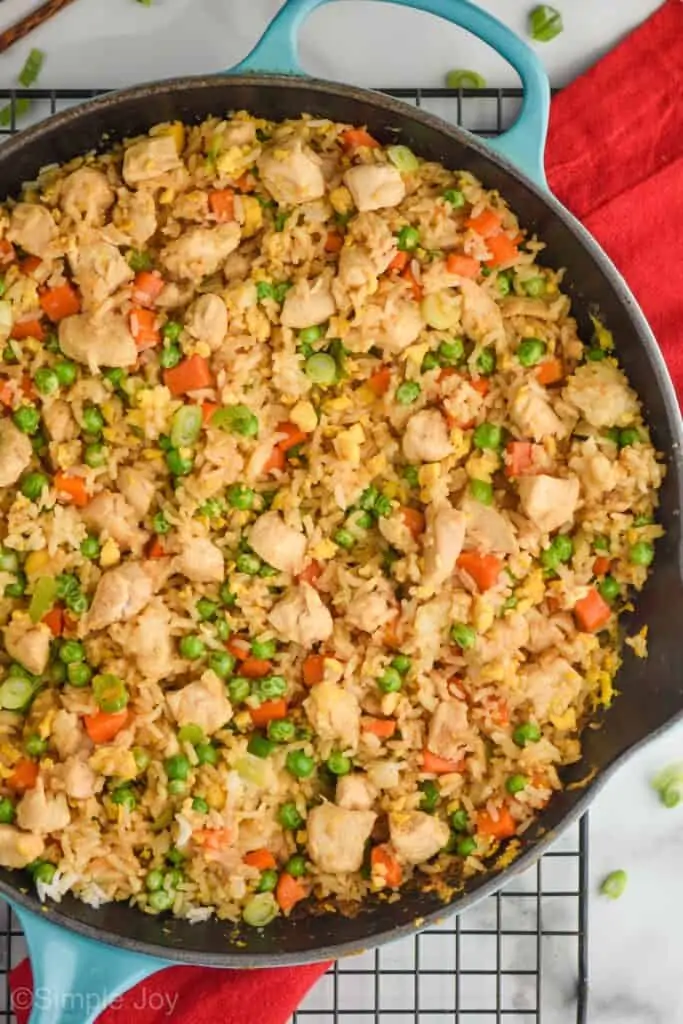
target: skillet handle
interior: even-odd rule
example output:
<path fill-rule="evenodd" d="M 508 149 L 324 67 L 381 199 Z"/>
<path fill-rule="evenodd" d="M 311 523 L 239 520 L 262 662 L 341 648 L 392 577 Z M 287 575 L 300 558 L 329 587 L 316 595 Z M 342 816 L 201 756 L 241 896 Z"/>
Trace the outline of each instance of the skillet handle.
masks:
<path fill-rule="evenodd" d="M 28 945 L 33 976 L 33 999 L 29 988 L 14 988 L 12 995 L 12 1004 L 16 1011 L 26 1010 L 33 1003 L 29 1024 L 92 1024 L 101 1012 L 117 998 L 139 982 L 162 969 L 171 966 L 169 962 L 114 947 L 82 937 L 8 901 L 21 923 Z M 144 1007 L 140 997 L 138 1010 Z M 173 1009 L 169 1005 L 169 1018 Z"/>
<path fill-rule="evenodd" d="M 380 0 L 433 14 L 466 29 L 491 46 L 513 66 L 522 79 L 524 94 L 520 115 L 514 125 L 500 137 L 485 140 L 488 146 L 515 166 L 542 188 L 547 188 L 543 159 L 549 116 L 550 92 L 548 78 L 538 57 L 526 44 L 500 21 L 467 0 Z M 292 75 L 305 75 L 298 58 L 298 33 L 309 13 L 332 0 L 286 0 L 253 49 L 240 63 L 230 69 L 230 73 L 265 72 Z"/>

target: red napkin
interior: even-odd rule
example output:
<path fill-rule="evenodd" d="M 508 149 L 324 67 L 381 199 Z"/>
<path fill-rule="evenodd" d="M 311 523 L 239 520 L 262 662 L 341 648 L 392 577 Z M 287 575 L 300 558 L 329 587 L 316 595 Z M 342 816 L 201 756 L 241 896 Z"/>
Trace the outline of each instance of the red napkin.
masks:
<path fill-rule="evenodd" d="M 609 55 L 554 99 L 546 164 L 551 189 L 597 238 L 628 281 L 652 325 L 679 390 L 683 392 L 683 295 L 683 2 L 670 0 Z M 228 1024 L 285 1024 L 310 987 L 330 965 L 324 963 L 297 968 L 256 971 L 226 971 L 189 967 L 168 969 L 142 982 L 100 1015 L 100 1024 L 130 1024 L 133 1013 L 136 1024 L 166 1024 L 171 1017 L 178 1024 L 207 1024 L 216 1020 Z M 32 986 L 29 962 L 24 961 L 11 972 L 11 986 L 15 994 Z M 28 1007 L 14 1006 L 20 1024 L 27 1024 Z"/>

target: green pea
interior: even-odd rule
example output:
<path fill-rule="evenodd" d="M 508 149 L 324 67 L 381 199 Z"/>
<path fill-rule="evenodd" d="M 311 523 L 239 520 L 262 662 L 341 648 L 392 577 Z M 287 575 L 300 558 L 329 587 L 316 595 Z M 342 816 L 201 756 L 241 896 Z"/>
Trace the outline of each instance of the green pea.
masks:
<path fill-rule="evenodd" d="M 298 340 L 304 345 L 312 345 L 322 338 L 324 333 L 323 327 L 320 325 L 311 325 L 311 326 L 301 329 L 298 334 Z"/>
<path fill-rule="evenodd" d="M 639 431 L 635 428 L 626 428 L 619 431 L 619 435 L 618 442 L 620 447 L 624 447 L 633 445 L 641 441 L 641 436 Z"/>
<path fill-rule="evenodd" d="M 145 881 L 145 886 L 148 892 L 156 892 L 162 888 L 164 877 L 163 873 L 157 869 L 153 869 L 146 874 Z"/>
<path fill-rule="evenodd" d="M 23 405 L 13 413 L 12 418 L 15 425 L 21 432 L 30 435 L 35 434 L 38 429 L 40 422 L 40 413 L 35 407 L 27 405 Z"/>
<path fill-rule="evenodd" d="M 463 359 L 465 352 L 464 343 L 462 339 L 456 337 L 449 341 L 442 341 L 438 347 L 437 352 L 440 365 L 445 366 L 455 365 Z"/>
<path fill-rule="evenodd" d="M 172 796 L 182 796 L 186 795 L 187 789 L 187 783 L 181 780 L 169 780 L 168 787 L 168 793 Z"/>
<path fill-rule="evenodd" d="M 165 460 L 168 470 L 173 476 L 180 477 L 189 475 L 192 471 L 194 463 L 193 457 L 184 457 L 175 449 L 171 449 L 165 453 Z"/>
<path fill-rule="evenodd" d="M 426 780 L 420 784 L 420 788 L 422 795 L 420 802 L 420 809 L 427 813 L 432 813 L 435 811 L 440 799 L 440 790 L 438 784 L 432 780 Z"/>
<path fill-rule="evenodd" d="M 371 485 L 363 491 L 358 502 L 360 508 L 365 511 L 371 512 L 374 510 L 375 504 L 380 495 L 376 487 Z"/>
<path fill-rule="evenodd" d="M 616 579 L 610 575 L 606 575 L 598 585 L 598 590 L 606 602 L 611 602 L 619 596 L 620 592 L 620 586 Z"/>
<path fill-rule="evenodd" d="M 476 447 L 482 450 L 497 450 L 501 448 L 503 441 L 503 429 L 498 425 L 487 422 L 484 422 L 476 427 L 473 434 L 473 442 Z"/>
<path fill-rule="evenodd" d="M 465 196 L 460 190 L 452 189 L 448 189 L 443 194 L 443 198 L 452 206 L 457 209 L 464 207 L 465 203 Z"/>
<path fill-rule="evenodd" d="M 166 854 L 166 860 L 173 866 L 180 866 L 184 863 L 186 856 L 183 852 L 176 847 L 170 847 Z"/>
<path fill-rule="evenodd" d="M 470 856 L 477 851 L 477 841 L 471 836 L 465 836 L 458 841 L 456 848 L 457 855 L 464 858 Z"/>
<path fill-rule="evenodd" d="M 86 558 L 93 561 L 99 557 L 101 546 L 98 538 L 92 535 L 89 535 L 81 542 L 80 549 L 81 554 Z"/>
<path fill-rule="evenodd" d="M 247 745 L 247 751 L 254 756 L 264 759 L 271 755 L 276 748 L 276 743 L 261 734 L 255 733 L 250 738 Z"/>
<path fill-rule="evenodd" d="M 256 658 L 264 660 L 272 659 L 277 654 L 277 642 L 272 639 L 270 640 L 256 640 L 251 643 L 251 653 Z"/>
<path fill-rule="evenodd" d="M 234 655 L 227 651 L 213 651 L 209 656 L 208 664 L 210 669 L 222 679 L 226 679 L 231 675 L 234 670 L 236 662 Z"/>
<path fill-rule="evenodd" d="M 194 797 L 192 801 L 192 808 L 195 812 L 200 813 L 207 814 L 209 811 L 209 805 L 203 798 L 199 797 Z"/>
<path fill-rule="evenodd" d="M 285 766 L 294 777 L 302 779 L 308 778 L 313 772 L 315 768 L 315 762 L 313 758 L 307 755 L 301 750 L 292 750 L 286 755 Z"/>
<path fill-rule="evenodd" d="M 419 486 L 419 470 L 417 466 L 409 465 L 403 468 L 402 473 L 403 479 L 407 482 L 410 487 L 415 488 Z"/>
<path fill-rule="evenodd" d="M 480 375 L 485 376 L 489 376 L 496 370 L 496 357 L 494 348 L 489 347 L 482 350 L 476 361 L 476 367 Z"/>
<path fill-rule="evenodd" d="M 60 661 L 56 661 L 49 664 L 47 672 L 49 680 L 57 685 L 60 685 L 66 682 L 68 676 L 67 667 Z"/>
<path fill-rule="evenodd" d="M 116 805 L 125 807 L 129 811 L 134 810 L 137 804 L 137 799 L 134 792 L 128 786 L 118 786 L 111 794 L 110 800 Z"/>
<path fill-rule="evenodd" d="M 108 450 L 106 446 L 99 442 L 95 442 L 86 446 L 84 452 L 84 462 L 91 468 L 98 468 L 103 466 L 107 462 L 108 456 Z"/>
<path fill-rule="evenodd" d="M 214 766 L 218 763 L 219 757 L 219 751 L 213 744 L 207 741 L 198 743 L 195 749 L 197 756 L 199 765 L 210 765 Z"/>
<path fill-rule="evenodd" d="M 12 346 L 9 344 L 5 346 L 2 352 L 2 358 L 5 363 L 11 364 L 15 364 L 19 362 L 19 359 L 16 354 Z"/>
<path fill-rule="evenodd" d="M 356 542 L 356 538 L 347 528 L 339 528 L 333 535 L 333 541 L 340 547 L 346 550 L 353 548 Z"/>
<path fill-rule="evenodd" d="M 414 403 L 419 397 L 421 393 L 421 385 L 416 381 L 404 381 L 397 389 L 395 395 L 396 401 L 402 405 L 409 405 Z"/>
<path fill-rule="evenodd" d="M 11 598 L 20 598 L 25 594 L 26 588 L 26 578 L 23 573 L 19 573 L 13 583 L 6 584 L 4 591 L 4 596 Z"/>
<path fill-rule="evenodd" d="M 384 495 L 380 495 L 375 504 L 375 508 L 374 510 L 377 517 L 388 517 L 392 512 L 392 507 L 391 500 Z"/>
<path fill-rule="evenodd" d="M 538 338 L 526 338 L 521 341 L 517 350 L 517 358 L 521 365 L 527 368 L 537 365 L 542 359 L 546 353 L 547 349 L 546 343 Z"/>
<path fill-rule="evenodd" d="M 279 570 L 275 569 L 275 568 L 264 563 L 261 564 L 258 575 L 262 578 L 271 578 L 279 574 Z"/>
<path fill-rule="evenodd" d="M 418 246 L 420 242 L 420 236 L 418 230 L 411 226 L 405 226 L 401 228 L 397 237 L 397 246 L 399 250 L 409 252 L 415 250 Z"/>
<path fill-rule="evenodd" d="M 44 367 L 37 370 L 34 376 L 34 381 L 36 388 L 41 395 L 50 395 L 55 393 L 59 388 L 59 380 L 55 371 L 48 367 Z"/>
<path fill-rule="evenodd" d="M 225 510 L 225 505 L 221 498 L 211 498 L 202 504 L 197 511 L 199 515 L 205 516 L 210 519 L 217 518 L 223 514 Z"/>
<path fill-rule="evenodd" d="M 252 508 L 255 500 L 255 493 L 253 489 L 241 484 L 234 484 L 228 489 L 227 496 L 228 504 L 232 507 L 241 510 L 248 510 Z"/>
<path fill-rule="evenodd" d="M 33 874 L 34 881 L 43 883 L 49 885 L 53 880 L 57 870 L 55 865 L 47 861 L 41 861 L 33 870 L 32 874 Z"/>
<path fill-rule="evenodd" d="M 360 511 L 353 515 L 353 522 L 356 527 L 363 530 L 368 530 L 373 526 L 374 520 L 372 513 Z"/>
<path fill-rule="evenodd" d="M 388 667 L 378 679 L 377 684 L 380 690 L 385 693 L 397 692 L 401 689 L 403 681 L 400 673 L 394 668 Z"/>
<path fill-rule="evenodd" d="M 183 328 L 181 323 L 173 320 L 169 320 L 162 326 L 162 335 L 166 341 L 174 343 L 178 341 L 182 333 Z"/>
<path fill-rule="evenodd" d="M 590 347 L 586 352 L 586 359 L 590 361 L 601 361 L 605 359 L 607 354 L 604 349 L 598 346 Z"/>
<path fill-rule="evenodd" d="M 434 352 L 427 352 L 424 357 L 421 364 L 421 373 L 425 373 L 440 368 L 441 364 L 438 355 Z"/>
<path fill-rule="evenodd" d="M 529 783 L 529 779 L 525 776 L 521 774 L 512 774 L 506 781 L 505 785 L 507 792 L 511 795 L 515 795 L 523 791 Z"/>
<path fill-rule="evenodd" d="M 66 360 L 55 363 L 54 371 L 58 379 L 60 386 L 69 387 L 74 383 L 77 377 L 78 373 L 77 365 L 71 361 Z"/>
<path fill-rule="evenodd" d="M 244 552 L 239 554 L 236 560 L 236 568 L 238 572 L 253 576 L 258 574 L 262 564 L 260 558 L 252 552 Z"/>
<path fill-rule="evenodd" d="M 149 752 L 141 747 L 137 746 L 132 748 L 132 751 L 138 773 L 143 773 L 149 766 L 151 762 L 151 756 Z"/>
<path fill-rule="evenodd" d="M 67 665 L 69 664 L 83 661 L 85 657 L 85 651 L 83 645 L 79 641 L 71 640 L 66 640 L 61 646 L 59 652 L 59 656 L 62 662 Z"/>
<path fill-rule="evenodd" d="M 402 654 L 398 654 L 391 660 L 391 667 L 397 671 L 402 675 L 405 675 L 410 669 L 412 665 L 412 660 L 409 656 Z"/>
<path fill-rule="evenodd" d="M 169 780 L 178 780 L 187 781 L 191 768 L 190 762 L 184 754 L 177 754 L 171 756 L 164 761 L 164 766 L 166 774 Z"/>
<path fill-rule="evenodd" d="M 470 493 L 475 500 L 486 506 L 491 506 L 494 500 L 493 485 L 486 481 L 475 479 L 470 479 L 469 488 Z"/>
<path fill-rule="evenodd" d="M 286 679 L 282 676 L 273 675 L 262 678 L 254 682 L 254 693 L 261 702 L 278 698 L 282 696 L 286 693 L 287 687 Z"/>
<path fill-rule="evenodd" d="M 210 621 L 216 616 L 218 608 L 218 603 L 202 596 L 197 602 L 195 606 L 197 613 L 202 621 Z"/>
<path fill-rule="evenodd" d="M 219 592 L 219 598 L 222 604 L 226 607 L 232 607 L 236 604 L 237 598 L 235 594 L 232 591 L 228 582 L 226 582 L 221 585 Z"/>
<path fill-rule="evenodd" d="M 164 535 L 170 531 L 171 526 L 163 512 L 159 511 L 152 517 L 152 530 L 158 535 Z"/>
<path fill-rule="evenodd" d="M 343 776 L 349 773 L 352 767 L 352 763 L 349 757 L 338 751 L 333 751 L 329 756 L 326 763 L 328 770 L 333 774 L 337 776 Z"/>
<path fill-rule="evenodd" d="M 297 830 L 302 826 L 303 820 L 296 806 L 293 802 L 288 802 L 281 805 L 277 813 L 277 820 L 282 827 L 288 830 Z"/>
<path fill-rule="evenodd" d="M 234 704 L 239 704 L 244 702 L 251 693 L 251 684 L 247 678 L 239 676 L 235 676 L 228 684 L 228 692 L 230 700 Z"/>
<path fill-rule="evenodd" d="M 148 897 L 148 906 L 156 912 L 163 912 L 172 908 L 175 898 L 174 894 L 163 889 L 150 893 Z"/>
<path fill-rule="evenodd" d="M 15 818 L 15 809 L 11 800 L 7 797 L 2 797 L 0 800 L 0 824 L 12 824 Z"/>
<path fill-rule="evenodd" d="M 104 426 L 104 418 L 100 410 L 96 406 L 93 405 L 84 407 L 82 417 L 84 430 L 89 434 L 96 435 L 100 434 Z"/>
<path fill-rule="evenodd" d="M 315 384 L 322 386 L 330 386 L 336 383 L 338 378 L 338 369 L 336 361 L 330 354 L 322 352 L 318 353 L 312 352 L 306 359 L 304 370 L 307 377 Z"/>
<path fill-rule="evenodd" d="M 273 869 L 265 869 L 261 874 L 256 889 L 258 893 L 275 891 L 279 878 L 278 872 Z"/>
<path fill-rule="evenodd" d="M 21 486 L 21 494 L 29 500 L 34 502 L 40 499 L 44 489 L 49 486 L 49 482 L 48 478 L 45 474 L 38 472 L 30 472 L 22 479 Z"/>
<path fill-rule="evenodd" d="M 179 648 L 181 656 L 189 660 L 196 660 L 202 657 L 205 652 L 205 645 L 201 637 L 194 635 L 181 637 Z"/>
<path fill-rule="evenodd" d="M 289 858 L 285 865 L 285 871 L 291 876 L 295 878 L 304 876 L 307 870 L 305 857 L 299 854 L 296 854 Z"/>
<path fill-rule="evenodd" d="M 256 292 L 258 301 L 263 301 L 267 299 L 274 299 L 274 288 L 272 282 L 262 281 L 258 281 L 256 287 Z"/>
<path fill-rule="evenodd" d="M 127 377 L 125 370 L 122 368 L 110 368 L 103 371 L 103 375 L 107 381 L 109 381 L 115 389 L 120 389 L 126 381 Z"/>
<path fill-rule="evenodd" d="M 277 720 L 273 720 L 268 723 L 267 734 L 269 739 L 276 743 L 286 743 L 290 742 L 295 738 L 296 728 L 293 722 L 288 719 L 285 718 Z"/>
<path fill-rule="evenodd" d="M 629 552 L 629 559 L 631 563 L 640 566 L 649 566 L 652 562 L 654 558 L 654 546 L 650 543 L 646 541 L 639 541 L 631 546 Z"/>
<path fill-rule="evenodd" d="M 81 615 L 87 610 L 89 603 L 87 596 L 80 591 L 73 594 L 68 595 L 65 601 L 67 608 L 76 615 Z"/>
<path fill-rule="evenodd" d="M 610 549 L 610 545 L 607 538 L 603 536 L 596 536 L 593 541 L 593 545 L 595 550 L 601 552 L 609 553 Z"/>
<path fill-rule="evenodd" d="M 37 734 L 33 734 L 26 739 L 24 745 L 26 753 L 31 757 L 40 758 L 46 751 L 48 746 L 47 741 L 43 739 Z"/>
<path fill-rule="evenodd" d="M 466 832 L 469 826 L 469 817 L 467 813 L 464 809 L 460 808 L 451 814 L 451 824 L 453 829 L 457 832 Z"/>
<path fill-rule="evenodd" d="M 130 267 L 134 272 L 148 271 L 153 268 L 153 263 L 151 255 L 147 252 L 143 250 L 130 249 L 127 259 Z"/>
<path fill-rule="evenodd" d="M 525 747 L 529 743 L 534 743 L 539 741 L 542 735 L 541 730 L 537 724 L 532 722 L 523 722 L 513 730 L 513 739 L 516 744 L 521 747 Z"/>
<path fill-rule="evenodd" d="M 476 642 L 476 632 L 474 628 L 464 623 L 456 623 L 451 628 L 451 637 L 454 643 L 464 649 L 472 648 Z"/>
<path fill-rule="evenodd" d="M 171 369 L 178 365 L 182 357 L 182 351 L 179 345 L 175 344 L 164 344 L 159 357 L 160 366 L 164 369 Z"/>
<path fill-rule="evenodd" d="M 527 295 L 534 298 L 540 297 L 546 293 L 546 283 L 545 278 L 541 276 L 537 276 L 529 279 L 523 282 L 522 286 Z"/>
<path fill-rule="evenodd" d="M 70 685 L 77 687 L 83 687 L 88 685 L 92 678 L 93 673 L 91 668 L 83 662 L 69 664 L 67 668 L 67 677 Z"/>
<path fill-rule="evenodd" d="M 498 274 L 496 281 L 496 286 L 499 293 L 503 298 L 508 295 L 512 289 L 512 283 L 510 277 L 507 273 L 503 272 Z"/>
<path fill-rule="evenodd" d="M 203 741 L 204 739 L 204 733 L 201 727 L 194 723 L 189 723 L 182 726 L 178 732 L 178 738 L 180 742 L 188 742 L 193 746 Z"/>
<path fill-rule="evenodd" d="M 569 562 L 572 558 L 574 547 L 571 538 L 567 535 L 562 534 L 556 536 L 551 542 L 549 547 L 541 552 L 541 561 L 545 568 L 554 571 L 559 564 Z"/>

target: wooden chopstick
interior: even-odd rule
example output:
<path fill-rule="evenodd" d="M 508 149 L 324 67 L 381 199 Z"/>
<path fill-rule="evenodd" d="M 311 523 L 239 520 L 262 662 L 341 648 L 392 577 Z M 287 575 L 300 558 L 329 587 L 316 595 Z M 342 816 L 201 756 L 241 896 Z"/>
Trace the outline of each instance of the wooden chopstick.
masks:
<path fill-rule="evenodd" d="M 69 5 L 74 0 L 47 0 L 42 5 L 4 31 L 0 33 L 0 53 L 4 52 L 17 42 L 42 25 Z"/>

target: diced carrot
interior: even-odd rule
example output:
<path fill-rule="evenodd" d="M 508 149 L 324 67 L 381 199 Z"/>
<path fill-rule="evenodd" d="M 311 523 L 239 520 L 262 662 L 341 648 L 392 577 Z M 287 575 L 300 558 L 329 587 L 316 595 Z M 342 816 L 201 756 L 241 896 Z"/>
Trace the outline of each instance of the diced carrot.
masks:
<path fill-rule="evenodd" d="M 231 221 L 235 219 L 234 198 L 234 192 L 231 188 L 211 191 L 209 197 L 209 206 L 216 219 L 219 223 L 223 223 Z"/>
<path fill-rule="evenodd" d="M 42 618 L 42 622 L 48 626 L 54 636 L 61 636 L 64 628 L 64 616 L 63 609 L 59 606 L 55 606 Z"/>
<path fill-rule="evenodd" d="M 362 147 L 375 148 L 380 148 L 380 143 L 376 140 L 364 129 L 349 129 L 341 134 L 342 143 L 345 149 L 350 150 Z"/>
<path fill-rule="evenodd" d="M 480 835 L 501 840 L 512 836 L 515 834 L 517 826 L 509 810 L 505 805 L 501 805 L 498 809 L 498 815 L 496 819 L 487 811 L 482 811 L 477 814 L 477 831 Z"/>
<path fill-rule="evenodd" d="M 138 350 L 142 351 L 157 346 L 161 341 L 161 334 L 157 325 L 157 316 L 153 310 L 141 307 L 132 309 L 130 316 L 130 328 Z"/>
<path fill-rule="evenodd" d="M 19 264 L 21 272 L 26 275 L 29 276 L 33 275 L 36 270 L 41 266 L 42 261 L 40 257 L 36 256 L 26 256 Z"/>
<path fill-rule="evenodd" d="M 518 477 L 529 473 L 533 468 L 533 452 L 534 446 L 532 442 L 524 441 L 513 441 L 508 443 L 506 447 L 505 470 L 506 477 Z"/>
<path fill-rule="evenodd" d="M 195 354 L 184 360 L 175 367 L 164 371 L 164 382 L 174 396 L 180 395 L 192 391 L 211 386 L 212 381 L 209 363 L 205 358 Z"/>
<path fill-rule="evenodd" d="M 282 439 L 277 442 L 277 446 L 283 453 L 307 440 L 309 435 L 291 422 L 285 421 L 276 425 L 276 433 L 285 435 Z"/>
<path fill-rule="evenodd" d="M 30 337 L 32 337 L 41 342 L 45 340 L 45 331 L 40 320 L 34 318 L 20 321 L 14 323 L 11 333 L 11 337 L 15 339 L 20 340 Z"/>
<path fill-rule="evenodd" d="M 402 869 L 397 859 L 386 845 L 373 847 L 370 855 L 371 871 L 374 880 L 382 883 L 390 888 L 398 888 L 402 881 Z"/>
<path fill-rule="evenodd" d="M 244 864 L 262 871 L 276 868 L 277 864 L 276 860 L 272 853 L 265 848 L 262 848 L 250 851 L 244 855 L 243 860 Z"/>
<path fill-rule="evenodd" d="M 328 253 L 338 253 L 343 248 L 344 240 L 342 235 L 338 232 L 330 231 L 327 235 L 324 246 L 324 251 Z"/>
<path fill-rule="evenodd" d="M 202 422 L 204 426 L 207 426 L 213 415 L 218 409 L 220 407 L 217 403 L 207 402 L 203 402 L 201 406 L 202 412 Z"/>
<path fill-rule="evenodd" d="M 387 366 L 382 366 L 379 370 L 375 371 L 368 379 L 368 385 L 376 397 L 381 397 L 388 391 L 391 381 L 391 369 Z"/>
<path fill-rule="evenodd" d="M 487 239 L 491 236 L 496 234 L 501 230 L 502 218 L 498 213 L 490 209 L 481 212 L 478 216 L 469 218 L 466 222 L 466 227 L 473 230 Z"/>
<path fill-rule="evenodd" d="M 227 650 L 239 661 L 243 661 L 250 656 L 251 648 L 250 641 L 243 637 L 236 635 L 232 635 L 225 645 Z"/>
<path fill-rule="evenodd" d="M 400 613 L 397 613 L 385 626 L 383 633 L 383 639 L 385 644 L 390 648 L 397 649 L 401 647 L 401 638 L 399 629 L 400 621 Z"/>
<path fill-rule="evenodd" d="M 306 898 L 307 894 L 307 890 L 301 882 L 286 872 L 282 872 L 277 883 L 275 894 L 278 905 L 284 913 L 288 913 L 299 902 Z"/>
<path fill-rule="evenodd" d="M 324 568 L 322 564 L 314 560 L 312 560 L 297 577 L 297 581 L 301 583 L 307 583 L 312 586 L 316 585 L 317 581 L 322 573 Z"/>
<path fill-rule="evenodd" d="M 536 378 L 540 384 L 546 386 L 557 383 L 563 379 L 564 375 L 564 368 L 562 362 L 556 358 L 550 358 L 540 363 L 537 367 L 535 373 Z"/>
<path fill-rule="evenodd" d="M 425 747 L 422 753 L 422 771 L 435 774 L 448 774 L 456 772 L 462 772 L 465 766 L 465 759 L 461 758 L 457 760 L 453 760 L 441 757 L 433 753 Z"/>
<path fill-rule="evenodd" d="M 489 699 L 487 703 L 487 708 L 495 725 L 503 726 L 507 725 L 510 719 L 509 714 L 509 708 L 507 702 L 503 697 Z"/>
<path fill-rule="evenodd" d="M 482 397 L 486 397 L 490 389 L 489 381 L 484 377 L 479 377 L 475 379 L 470 378 L 468 382 L 473 389 L 479 393 Z"/>
<path fill-rule="evenodd" d="M 60 500 L 76 505 L 78 507 L 85 507 L 89 501 L 89 497 L 86 490 L 83 478 L 78 476 L 70 476 L 59 471 L 54 478 L 54 486 Z"/>
<path fill-rule="evenodd" d="M 267 473 L 283 470 L 286 464 L 286 458 L 285 453 L 277 444 L 273 449 L 270 455 L 263 465 L 262 472 Z"/>
<path fill-rule="evenodd" d="M 461 253 L 452 253 L 447 257 L 446 264 L 447 272 L 471 279 L 476 278 L 480 272 L 481 266 L 479 260 Z"/>
<path fill-rule="evenodd" d="M 368 716 L 361 717 L 361 731 L 371 733 L 381 739 L 390 739 L 395 733 L 397 724 L 394 719 L 381 719 Z"/>
<path fill-rule="evenodd" d="M 421 285 L 417 280 L 414 275 L 411 265 L 409 263 L 400 275 L 402 279 L 409 283 L 411 288 L 414 300 L 418 302 L 421 301 L 423 294 L 423 289 Z"/>
<path fill-rule="evenodd" d="M 415 540 L 425 531 L 425 516 L 421 511 L 408 507 L 401 507 L 401 517 L 405 525 Z"/>
<path fill-rule="evenodd" d="M 134 279 L 132 297 L 134 302 L 141 306 L 153 306 L 156 300 L 163 290 L 165 283 L 161 274 L 156 270 L 148 271 L 144 270 L 137 273 Z"/>
<path fill-rule="evenodd" d="M 402 272 L 406 267 L 410 258 L 408 251 L 398 251 L 387 268 L 391 272 Z"/>
<path fill-rule="evenodd" d="M 16 258 L 16 253 L 12 244 L 6 239 L 0 239 L 0 264 L 3 265 L 13 262 Z"/>
<path fill-rule="evenodd" d="M 498 579 L 502 566 L 500 559 L 493 555 L 471 551 L 462 553 L 457 560 L 457 566 L 470 575 L 482 592 L 494 586 Z"/>
<path fill-rule="evenodd" d="M 158 535 L 155 535 L 149 543 L 146 553 L 147 558 L 152 559 L 157 559 L 165 557 L 166 551 L 163 541 Z"/>
<path fill-rule="evenodd" d="M 600 555 L 595 558 L 593 565 L 593 575 L 600 576 L 607 574 L 610 570 L 611 562 L 610 558 L 604 555 Z"/>
<path fill-rule="evenodd" d="M 74 315 L 80 311 L 81 305 L 79 293 L 70 283 L 67 282 L 56 287 L 43 290 L 39 297 L 40 306 L 51 321 L 57 322 L 66 317 Z"/>
<path fill-rule="evenodd" d="M 263 702 L 257 707 L 248 709 L 253 723 L 257 727 L 266 726 L 270 721 L 279 720 L 285 718 L 287 714 L 287 702 L 281 698 Z"/>
<path fill-rule="evenodd" d="M 37 762 L 27 759 L 20 759 L 14 766 L 12 773 L 7 779 L 7 783 L 11 788 L 22 791 L 34 788 L 37 782 L 39 774 L 39 766 Z"/>
<path fill-rule="evenodd" d="M 518 257 L 518 248 L 506 233 L 501 233 L 487 238 L 486 243 L 488 249 L 491 254 L 490 258 L 486 262 L 486 266 L 492 268 L 499 266 L 503 264 L 512 262 Z"/>
<path fill-rule="evenodd" d="M 602 597 L 596 588 L 591 588 L 587 595 L 575 603 L 574 611 L 580 627 L 583 631 L 594 633 L 602 629 L 608 622 L 612 614 L 610 606 Z"/>
<path fill-rule="evenodd" d="M 245 171 L 235 182 L 236 187 L 243 193 L 251 193 L 256 189 L 257 180 L 253 174 L 249 171 Z"/>
<path fill-rule="evenodd" d="M 251 656 L 245 658 L 240 666 L 240 675 L 250 679 L 259 679 L 268 675 L 272 669 L 272 662 L 267 659 L 261 659 Z"/>
<path fill-rule="evenodd" d="M 127 709 L 125 709 L 119 712 L 114 713 L 98 712 L 94 714 L 84 716 L 84 725 L 91 740 L 98 744 L 107 742 L 114 738 L 126 725 L 129 717 Z"/>
<path fill-rule="evenodd" d="M 217 828 L 213 829 L 201 829 L 193 831 L 192 836 L 193 842 L 205 849 L 217 852 L 232 844 L 234 840 L 234 833 L 232 829 L 228 828 Z"/>
<path fill-rule="evenodd" d="M 14 396 L 14 392 L 8 379 L 4 379 L 0 384 L 0 403 L 5 406 L 10 408 L 13 406 Z"/>
<path fill-rule="evenodd" d="M 310 654 L 305 658 L 302 668 L 302 678 L 305 685 L 311 687 L 323 681 L 325 665 L 325 656 L 320 654 Z"/>

